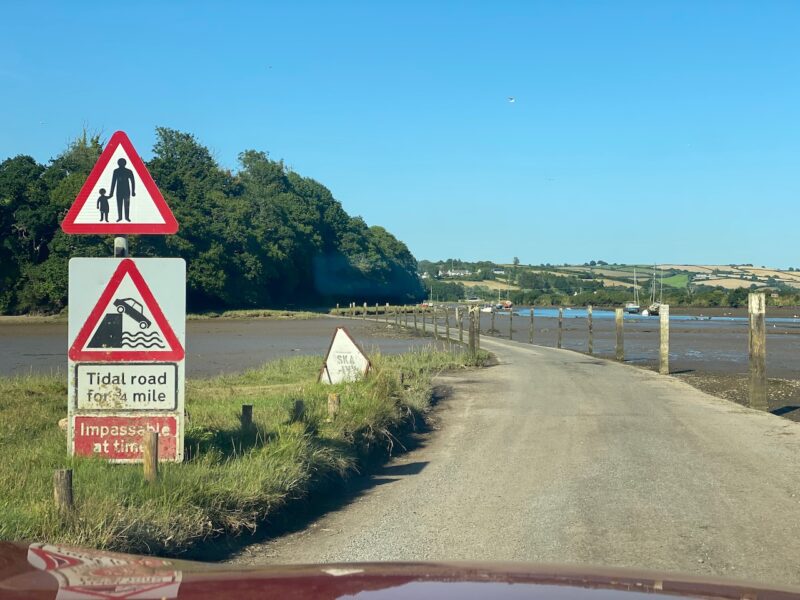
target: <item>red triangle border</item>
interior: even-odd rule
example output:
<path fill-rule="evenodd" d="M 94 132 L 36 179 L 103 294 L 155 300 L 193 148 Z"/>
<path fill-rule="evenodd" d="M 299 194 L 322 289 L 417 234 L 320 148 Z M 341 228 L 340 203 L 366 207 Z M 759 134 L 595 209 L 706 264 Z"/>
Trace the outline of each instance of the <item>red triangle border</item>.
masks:
<path fill-rule="evenodd" d="M 113 274 L 92 311 L 84 323 L 69 350 L 68 356 L 71 361 L 121 362 L 137 360 L 170 361 L 184 360 L 185 352 L 134 261 L 130 259 L 123 259 Z M 84 350 L 85 345 L 125 275 L 129 275 L 135 286 L 142 296 L 143 303 L 149 310 L 162 332 L 169 347 L 169 350 Z"/>
<path fill-rule="evenodd" d="M 127 136 L 123 131 L 118 131 L 113 134 L 85 182 L 61 224 L 62 229 L 66 234 L 175 234 L 178 230 L 178 223 L 142 160 Z M 165 222 L 161 224 L 111 223 L 74 223 L 100 177 L 108 165 L 116 148 L 121 145 L 131 161 L 131 166 L 136 172 L 145 188 L 152 198 L 158 211 Z"/>

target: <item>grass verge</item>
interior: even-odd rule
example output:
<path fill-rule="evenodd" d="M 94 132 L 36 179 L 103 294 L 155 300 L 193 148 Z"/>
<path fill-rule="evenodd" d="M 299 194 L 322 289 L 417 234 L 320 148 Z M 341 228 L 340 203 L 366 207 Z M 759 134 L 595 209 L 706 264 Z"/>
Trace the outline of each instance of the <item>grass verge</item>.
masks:
<path fill-rule="evenodd" d="M 370 456 L 391 449 L 396 431 L 423 416 L 430 406 L 432 376 L 441 371 L 486 363 L 486 353 L 473 362 L 467 355 L 426 350 L 393 356 L 373 356 L 374 372 L 362 382 L 329 386 L 315 383 L 320 363 L 319 357 L 300 357 L 276 361 L 243 373 L 187 382 L 187 458 L 183 464 L 162 464 L 157 484 L 145 484 L 139 465 L 110 465 L 101 460 L 70 458 L 66 455 L 65 433 L 56 425 L 66 414 L 66 385 L 61 377 L 0 378 L 0 451 L 5 458 L 0 466 L 0 539 L 45 541 L 130 552 L 178 556 L 193 551 L 209 539 L 251 532 L 279 511 L 329 482 L 344 478 Z M 53 469 L 72 467 L 76 509 L 70 517 L 59 517 L 52 499 Z M 341 410 L 332 422 L 327 419 L 327 394 L 334 391 L 340 392 Z M 243 432 L 239 420 L 242 403 L 253 405 L 254 428 Z"/>

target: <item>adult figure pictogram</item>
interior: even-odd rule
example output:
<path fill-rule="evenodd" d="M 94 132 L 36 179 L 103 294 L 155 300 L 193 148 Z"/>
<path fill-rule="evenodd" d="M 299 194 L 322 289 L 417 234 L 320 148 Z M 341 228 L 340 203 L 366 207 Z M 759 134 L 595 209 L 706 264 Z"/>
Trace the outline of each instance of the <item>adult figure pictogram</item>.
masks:
<path fill-rule="evenodd" d="M 123 211 L 125 221 L 130 222 L 129 214 L 130 200 L 131 196 L 135 196 L 135 179 L 132 171 L 126 167 L 127 162 L 124 158 L 120 158 L 117 162 L 118 168 L 113 171 L 112 181 L 109 196 L 114 196 L 116 188 L 116 197 L 118 217 L 117 222 L 121 221 L 123 217 Z"/>

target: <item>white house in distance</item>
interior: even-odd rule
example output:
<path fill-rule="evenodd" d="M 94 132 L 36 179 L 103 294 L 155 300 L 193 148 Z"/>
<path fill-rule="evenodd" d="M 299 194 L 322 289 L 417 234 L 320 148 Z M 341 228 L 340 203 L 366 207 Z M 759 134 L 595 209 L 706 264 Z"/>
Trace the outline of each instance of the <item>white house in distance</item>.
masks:
<path fill-rule="evenodd" d="M 440 270 L 439 275 L 440 277 L 444 276 L 449 277 L 462 277 L 469 276 L 473 273 L 469 270 L 465 269 L 450 269 L 444 272 Z"/>

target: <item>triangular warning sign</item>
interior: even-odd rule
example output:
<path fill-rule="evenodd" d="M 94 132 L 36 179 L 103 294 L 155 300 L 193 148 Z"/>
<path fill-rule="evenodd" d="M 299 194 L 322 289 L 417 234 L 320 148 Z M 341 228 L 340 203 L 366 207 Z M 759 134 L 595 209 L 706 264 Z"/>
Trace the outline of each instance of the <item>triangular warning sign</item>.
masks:
<path fill-rule="evenodd" d="M 124 132 L 115 132 L 98 160 L 61 225 L 64 232 L 72 234 L 171 234 L 177 232 L 178 224 L 146 167 Z"/>
<path fill-rule="evenodd" d="M 369 371 L 371 367 L 371 362 L 362 349 L 345 328 L 339 326 L 335 331 L 319 376 L 318 381 L 322 383 L 333 384 L 356 381 L 364 377 Z"/>
<path fill-rule="evenodd" d="M 184 358 L 184 350 L 133 260 L 124 259 L 120 263 L 75 339 L 67 354 L 72 361 L 126 361 L 141 360 L 178 361 Z"/>

